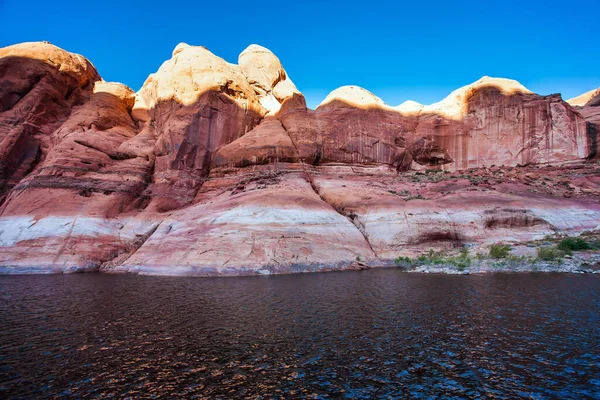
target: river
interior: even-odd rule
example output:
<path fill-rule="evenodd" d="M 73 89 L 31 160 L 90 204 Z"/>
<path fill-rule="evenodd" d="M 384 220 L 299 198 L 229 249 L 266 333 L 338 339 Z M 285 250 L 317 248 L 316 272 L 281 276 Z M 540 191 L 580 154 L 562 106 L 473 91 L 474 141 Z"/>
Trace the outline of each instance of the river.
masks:
<path fill-rule="evenodd" d="M 0 398 L 164 397 L 205 398 L 489 398 L 600 398 L 600 275 L 523 273 L 458 276 L 407 273 L 395 268 L 374 270 L 281 276 L 228 278 L 182 278 L 92 274 L 0 277 Z"/>

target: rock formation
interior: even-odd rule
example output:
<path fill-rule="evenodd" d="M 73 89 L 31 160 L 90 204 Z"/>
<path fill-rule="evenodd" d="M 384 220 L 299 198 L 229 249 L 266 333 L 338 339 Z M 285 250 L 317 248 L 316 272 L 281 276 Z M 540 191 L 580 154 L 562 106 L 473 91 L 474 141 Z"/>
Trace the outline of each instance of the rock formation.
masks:
<path fill-rule="evenodd" d="M 600 130 L 600 88 L 598 89 L 592 90 L 577 97 L 567 100 L 567 102 L 586 120 L 586 132 L 589 145 L 588 158 L 592 159 L 596 159 L 600 158 L 600 153 L 598 150 L 598 133 Z"/>
<path fill-rule="evenodd" d="M 0 49 L 0 201 L 3 201 L 7 193 L 36 166 L 39 161 L 43 160 L 55 143 L 51 140 L 53 132 L 65 122 L 73 108 L 85 102 L 91 95 L 94 82 L 100 79 L 94 67 L 83 56 L 72 54 L 46 43 L 25 43 Z"/>
<path fill-rule="evenodd" d="M 580 107 L 589 107 L 600 106 L 600 88 L 594 89 L 579 96 L 572 98 L 567 101 L 570 105 Z"/>
<path fill-rule="evenodd" d="M 202 48 L 181 43 L 136 94 L 122 84 L 104 82 L 88 60 L 45 43 L 25 43 L 0 50 L 0 273 L 92 271 L 162 274 L 231 275 L 316 271 L 385 265 L 398 256 L 415 255 L 430 249 L 467 245 L 475 247 L 501 240 L 527 240 L 555 232 L 576 232 L 600 227 L 600 181 L 597 164 L 585 162 L 597 155 L 596 127 L 598 115 L 594 93 L 569 105 L 558 95 L 538 96 L 514 81 L 487 77 L 454 92 L 440 102 L 427 107 L 411 101 L 394 108 L 364 89 L 349 85 L 333 91 L 314 111 L 310 109 L 273 52 L 253 44 L 241 53 L 235 66 Z"/>

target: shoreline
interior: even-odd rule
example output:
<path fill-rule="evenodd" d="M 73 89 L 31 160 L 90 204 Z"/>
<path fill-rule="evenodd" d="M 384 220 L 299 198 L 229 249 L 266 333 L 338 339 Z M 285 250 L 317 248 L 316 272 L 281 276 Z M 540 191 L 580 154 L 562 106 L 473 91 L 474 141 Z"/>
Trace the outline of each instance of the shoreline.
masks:
<path fill-rule="evenodd" d="M 505 273 L 560 273 L 583 274 L 600 274 L 600 253 L 594 252 L 584 259 L 577 253 L 571 259 L 566 259 L 561 262 L 549 262 L 534 260 L 497 259 L 473 260 L 469 266 L 464 267 L 449 263 L 422 263 L 418 262 L 408 263 L 403 261 L 398 263 L 393 260 L 383 261 L 377 265 L 368 265 L 360 262 L 351 263 L 345 266 L 312 265 L 302 268 L 298 266 L 282 266 L 273 271 L 264 269 L 240 269 L 218 272 L 209 268 L 205 269 L 201 267 L 171 267 L 148 269 L 141 268 L 133 270 L 102 270 L 96 267 L 85 268 L 79 267 L 46 267 L 0 266 L 0 276 L 30 276 L 70 274 L 84 273 L 88 274 L 129 275 L 207 278 L 224 277 L 228 278 L 258 276 L 272 276 L 306 274 L 333 272 L 360 271 L 376 269 L 398 269 L 406 273 L 419 274 L 462 275 Z"/>

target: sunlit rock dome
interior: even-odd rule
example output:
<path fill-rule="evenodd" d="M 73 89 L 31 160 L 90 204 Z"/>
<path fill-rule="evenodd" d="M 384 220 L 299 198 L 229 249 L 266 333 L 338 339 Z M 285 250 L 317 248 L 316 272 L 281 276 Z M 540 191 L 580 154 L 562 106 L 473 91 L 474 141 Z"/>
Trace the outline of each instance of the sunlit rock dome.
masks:
<path fill-rule="evenodd" d="M 579 96 L 572 98 L 566 101 L 571 105 L 583 107 L 584 106 L 596 106 L 600 105 L 600 88 L 594 89 Z"/>
<path fill-rule="evenodd" d="M 466 105 L 470 96 L 476 92 L 485 88 L 492 87 L 498 89 L 505 95 L 513 95 L 518 93 L 531 94 L 532 92 L 516 80 L 501 78 L 496 78 L 485 76 L 475 82 L 462 87 L 454 91 L 444 99 L 439 102 L 424 107 L 423 112 L 428 112 L 435 113 L 452 118 L 457 118 L 463 115 L 466 111 Z"/>
<path fill-rule="evenodd" d="M 387 107 L 386 103 L 381 99 L 366 89 L 356 86 L 348 85 L 350 86 L 343 86 L 334 90 L 321 102 L 317 108 L 320 108 L 335 101 L 339 101 L 347 104 L 361 108 L 380 107 Z"/>

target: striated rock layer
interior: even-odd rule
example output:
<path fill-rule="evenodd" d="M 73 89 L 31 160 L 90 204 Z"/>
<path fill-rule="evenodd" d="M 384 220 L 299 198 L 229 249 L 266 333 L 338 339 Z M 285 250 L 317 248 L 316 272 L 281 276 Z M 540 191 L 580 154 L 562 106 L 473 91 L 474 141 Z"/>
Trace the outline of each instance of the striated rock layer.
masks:
<path fill-rule="evenodd" d="M 428 107 L 411 101 L 393 108 L 366 90 L 348 85 L 332 92 L 315 111 L 310 109 L 273 52 L 253 44 L 241 53 L 236 66 L 216 56 L 205 48 L 179 44 L 171 56 L 136 94 L 124 85 L 103 81 L 88 60 L 46 43 L 25 43 L 0 50 L 0 273 L 35 273 L 93 271 L 177 275 L 248 275 L 362 268 L 387 265 L 398 256 L 416 256 L 431 249 L 478 248 L 499 241 L 528 241 L 556 232 L 575 233 L 600 228 L 600 167 L 589 161 L 597 156 L 598 105 L 594 93 L 567 103 L 558 95 L 538 96 L 515 81 L 485 77 Z"/>

